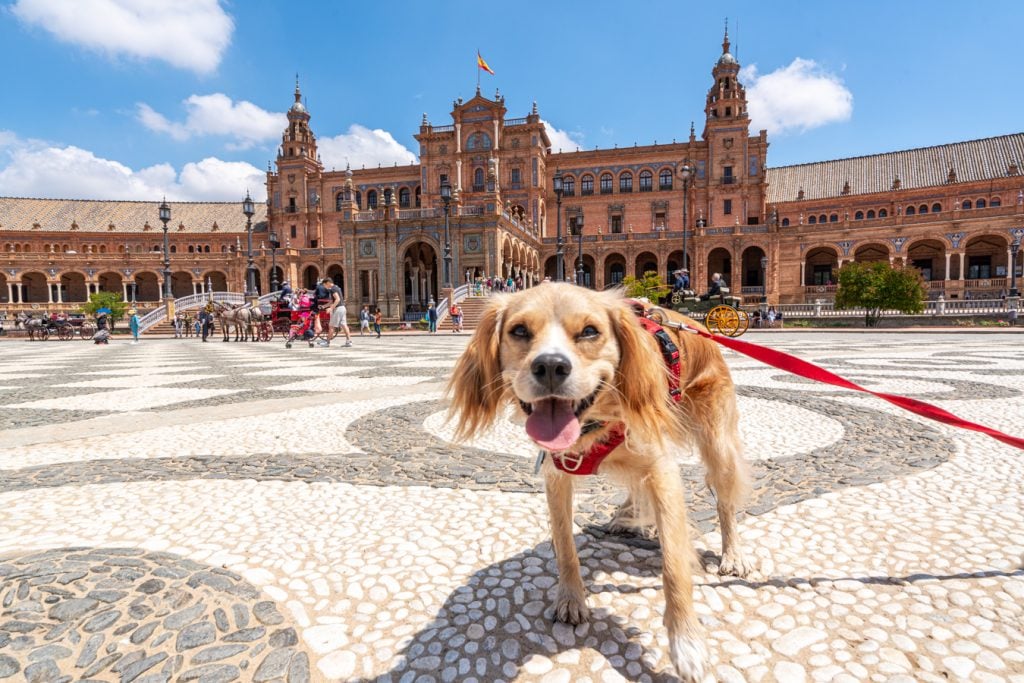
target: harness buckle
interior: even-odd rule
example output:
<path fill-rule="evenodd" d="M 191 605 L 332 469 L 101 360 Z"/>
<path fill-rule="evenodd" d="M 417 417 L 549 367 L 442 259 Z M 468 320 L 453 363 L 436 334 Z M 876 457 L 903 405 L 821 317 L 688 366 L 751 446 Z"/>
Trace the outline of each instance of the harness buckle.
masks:
<path fill-rule="evenodd" d="M 558 459 L 561 465 L 561 469 L 569 473 L 574 473 L 579 470 L 585 460 L 586 454 L 582 453 L 564 453 L 552 454 L 552 457 Z"/>

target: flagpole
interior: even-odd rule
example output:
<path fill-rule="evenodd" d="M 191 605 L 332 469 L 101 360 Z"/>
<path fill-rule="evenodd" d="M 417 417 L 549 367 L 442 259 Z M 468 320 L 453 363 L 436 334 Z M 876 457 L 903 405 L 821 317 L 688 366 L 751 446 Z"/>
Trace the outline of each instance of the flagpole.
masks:
<path fill-rule="evenodd" d="M 480 71 L 482 70 L 479 65 L 480 55 L 479 48 L 478 50 L 478 59 L 476 71 L 477 79 L 477 86 L 476 88 L 478 94 L 480 90 Z"/>

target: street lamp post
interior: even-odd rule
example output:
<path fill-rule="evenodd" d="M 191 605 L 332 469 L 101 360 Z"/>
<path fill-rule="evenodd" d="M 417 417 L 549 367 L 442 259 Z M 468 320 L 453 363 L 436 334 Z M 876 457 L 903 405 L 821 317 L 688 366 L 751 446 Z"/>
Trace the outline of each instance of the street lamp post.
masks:
<path fill-rule="evenodd" d="M 247 239 L 247 259 L 248 257 L 245 297 L 250 298 L 257 296 L 255 281 L 256 268 L 254 262 L 252 248 L 252 217 L 255 213 L 254 208 L 254 204 L 248 191 L 243 202 L 243 213 L 247 219 L 246 225 Z"/>
<path fill-rule="evenodd" d="M 683 249 L 682 262 L 681 268 L 689 269 L 687 244 L 688 224 L 687 206 L 688 198 L 688 186 L 694 169 L 685 161 L 678 171 L 683 187 L 683 215 L 683 240 L 682 245 Z"/>
<path fill-rule="evenodd" d="M 585 286 L 584 279 L 583 243 L 583 230 L 584 222 L 582 212 L 576 217 L 576 226 L 578 237 L 579 250 L 577 267 L 576 280 L 577 285 L 581 286 Z"/>
<path fill-rule="evenodd" d="M 212 283 L 211 277 L 208 275 L 206 279 L 206 288 L 208 300 L 211 301 L 213 300 Z"/>
<path fill-rule="evenodd" d="M 276 250 L 280 245 L 276 232 L 271 231 L 269 238 L 272 255 L 271 284 L 271 292 L 275 292 L 278 291 L 278 283 L 276 269 Z"/>
<path fill-rule="evenodd" d="M 168 299 L 172 298 L 171 283 L 171 275 L 169 258 L 168 223 L 171 218 L 171 211 L 164 197 L 164 199 L 158 209 L 159 220 L 163 223 L 163 276 L 164 280 L 163 295 L 164 299 Z"/>
<path fill-rule="evenodd" d="M 767 274 L 768 256 L 762 256 L 760 260 L 762 271 L 762 287 L 763 301 L 767 303 L 767 294 L 768 290 L 767 285 Z"/>
<path fill-rule="evenodd" d="M 443 272 L 444 283 L 443 287 L 449 291 L 452 287 L 451 275 L 452 263 L 452 254 L 449 223 L 450 205 L 452 197 L 452 189 L 449 183 L 446 181 L 441 184 L 440 190 L 441 196 L 444 206 L 444 236 L 445 236 L 443 261 L 444 263 L 444 274 Z"/>
<path fill-rule="evenodd" d="M 1020 250 L 1022 237 L 1019 233 L 1015 238 L 1011 245 L 1011 262 L 1010 266 L 1011 280 L 1011 285 L 1009 295 L 1011 297 L 1019 297 L 1019 292 L 1016 286 L 1016 267 L 1018 254 Z"/>
<path fill-rule="evenodd" d="M 564 245 L 562 237 L 561 226 L 561 203 L 563 191 L 563 179 L 560 169 L 556 169 L 552 184 L 556 197 L 556 281 L 564 281 L 563 251 Z"/>

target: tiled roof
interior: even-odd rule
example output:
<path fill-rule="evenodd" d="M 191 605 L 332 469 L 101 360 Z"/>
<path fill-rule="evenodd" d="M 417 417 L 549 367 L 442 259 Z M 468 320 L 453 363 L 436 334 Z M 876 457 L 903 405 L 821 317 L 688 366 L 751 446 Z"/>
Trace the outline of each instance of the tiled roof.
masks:
<path fill-rule="evenodd" d="M 844 184 L 848 182 L 850 195 L 891 191 L 895 179 L 899 178 L 901 190 L 945 185 L 951 168 L 956 172 L 956 182 L 961 183 L 1007 177 L 1011 161 L 1024 173 L 1024 132 L 1009 135 L 859 157 L 772 168 L 767 171 L 769 203 L 797 201 L 799 190 L 804 189 L 804 199 L 810 200 L 842 196 Z"/>
<path fill-rule="evenodd" d="M 61 232 L 71 231 L 73 222 L 79 232 L 98 233 L 142 233 L 148 221 L 151 230 L 162 232 L 162 223 L 158 220 L 158 202 L 46 199 L 0 197 L 0 231 L 27 231 L 31 230 Z M 244 233 L 246 222 L 240 202 L 169 202 L 172 216 L 168 226 L 171 233 Z M 254 201 L 255 214 L 252 219 L 255 226 L 266 221 L 266 204 Z M 218 229 L 212 229 L 215 222 Z"/>

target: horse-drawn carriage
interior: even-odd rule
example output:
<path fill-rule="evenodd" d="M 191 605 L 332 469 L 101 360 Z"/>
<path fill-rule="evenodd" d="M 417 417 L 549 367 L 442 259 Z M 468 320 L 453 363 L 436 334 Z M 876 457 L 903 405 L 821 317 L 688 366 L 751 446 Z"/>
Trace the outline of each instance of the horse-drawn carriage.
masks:
<path fill-rule="evenodd" d="M 25 330 L 28 334 L 31 341 L 39 340 L 46 341 L 52 336 L 62 341 L 70 341 L 75 337 L 76 326 L 71 320 L 63 316 L 43 317 L 36 318 L 23 313 L 16 318 L 16 326 Z"/>
<path fill-rule="evenodd" d="M 319 337 L 326 339 L 326 335 L 330 327 L 330 313 L 326 310 L 313 310 L 317 307 L 309 301 L 307 306 L 299 305 L 293 309 L 290 301 L 279 299 L 273 300 L 270 304 L 269 322 L 265 323 L 271 327 L 273 332 L 277 332 L 286 338 L 286 347 L 291 348 L 293 341 L 299 339 L 308 342 L 311 347 L 316 343 L 318 336 L 315 331 L 315 316 L 319 317 L 321 332 Z"/>
<path fill-rule="evenodd" d="M 703 300 L 691 290 L 674 291 L 670 298 L 673 309 L 698 320 L 702 318 L 705 326 L 713 333 L 718 333 L 731 337 L 739 337 L 749 328 L 749 315 L 741 308 L 742 298 L 730 295 L 729 288 L 722 287 L 720 293 Z"/>

